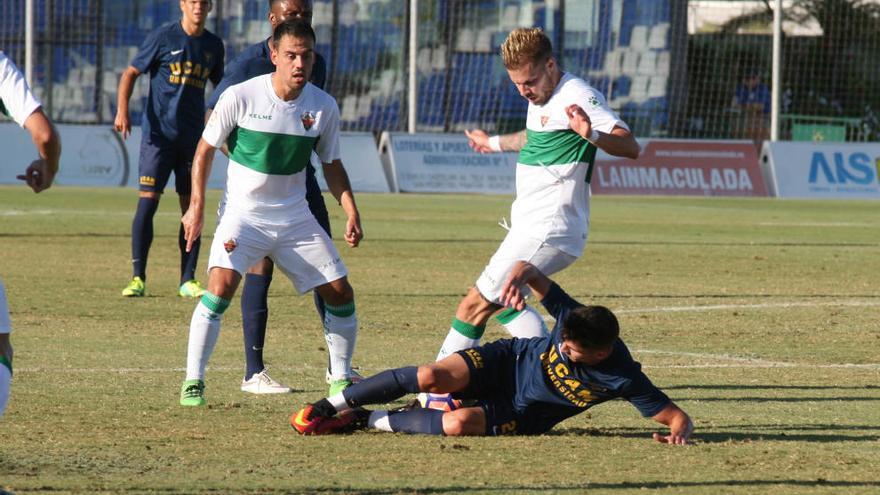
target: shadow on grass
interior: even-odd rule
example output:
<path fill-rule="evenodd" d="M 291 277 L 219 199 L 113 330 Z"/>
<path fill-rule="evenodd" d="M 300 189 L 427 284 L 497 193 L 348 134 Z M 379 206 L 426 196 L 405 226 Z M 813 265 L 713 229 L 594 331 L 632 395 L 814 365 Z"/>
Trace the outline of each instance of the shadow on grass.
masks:
<path fill-rule="evenodd" d="M 732 384 L 696 384 L 694 385 L 686 385 L 664 386 L 663 390 L 689 390 L 687 389 L 702 390 L 773 390 L 777 389 L 782 390 L 880 390 L 880 386 L 876 385 L 851 386 L 835 385 L 754 385 Z"/>
<path fill-rule="evenodd" d="M 535 485 L 495 484 L 491 486 L 480 484 L 471 485 L 463 484 L 433 488 L 410 487 L 367 489 L 354 487 L 318 486 L 299 489 L 284 489 L 262 488 L 240 493 L 281 494 L 347 494 L 356 493 L 362 495 L 427 494 L 480 492 L 513 493 L 524 491 L 531 493 L 544 491 L 584 493 L 588 490 L 597 490 L 670 489 L 699 488 L 716 489 L 746 487 L 796 487 L 813 488 L 817 487 L 844 488 L 880 487 L 880 481 L 874 480 L 859 481 L 819 479 L 776 479 L 683 481 L 607 482 L 591 482 Z M 129 486 L 121 489 L 129 491 L 147 491 L 151 493 L 191 493 L 190 491 L 173 488 Z M 39 488 L 39 492 L 69 492 L 68 488 L 45 486 Z M 228 493 L 228 490 L 220 488 L 198 489 L 198 493 Z"/>
<path fill-rule="evenodd" d="M 815 428 L 816 431 L 827 431 L 827 433 L 799 433 L 806 428 L 801 425 L 763 425 L 762 427 L 772 431 L 749 431 L 750 426 L 737 427 L 740 431 L 699 430 L 699 424 L 693 438 L 695 444 L 738 443 L 748 443 L 766 441 L 802 442 L 819 443 L 854 442 L 880 442 L 880 435 L 848 434 L 842 434 L 837 431 L 852 431 L 875 430 L 879 428 L 874 426 L 862 429 L 851 426 L 839 427 L 835 425 L 817 425 L 825 428 Z M 631 438 L 652 440 L 651 435 L 654 431 L 661 431 L 658 424 L 658 429 L 621 428 L 607 429 L 573 427 L 559 430 L 554 430 L 545 434 L 549 436 L 564 435 L 577 435 L 616 438 Z"/>

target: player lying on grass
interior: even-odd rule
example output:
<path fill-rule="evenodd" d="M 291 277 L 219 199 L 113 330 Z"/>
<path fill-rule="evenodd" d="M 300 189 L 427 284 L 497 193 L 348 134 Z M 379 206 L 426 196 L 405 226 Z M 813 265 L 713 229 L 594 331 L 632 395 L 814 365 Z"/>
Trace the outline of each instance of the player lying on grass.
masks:
<path fill-rule="evenodd" d="M 619 398 L 629 401 L 641 414 L 669 427 L 669 434 L 654 433 L 654 439 L 662 443 L 687 444 L 694 428 L 690 417 L 649 381 L 620 338 L 617 319 L 611 311 L 601 306 L 585 306 L 570 297 L 555 283 L 528 262 L 516 262 L 502 289 L 502 299 L 508 307 L 521 308 L 524 304 L 523 290 L 527 285 L 557 322 L 549 336 L 526 339 L 506 339 L 457 352 L 437 362 L 418 367 L 406 367 L 384 371 L 344 390 L 340 393 L 307 406 L 291 417 L 291 425 L 301 434 L 322 434 L 348 430 L 361 423 L 385 431 L 450 435 L 541 434 L 568 418 L 606 401 Z M 448 411 L 418 408 L 398 411 L 365 411 L 361 406 L 392 401 L 406 393 L 451 393 L 459 399 L 475 399 L 477 405 Z"/>

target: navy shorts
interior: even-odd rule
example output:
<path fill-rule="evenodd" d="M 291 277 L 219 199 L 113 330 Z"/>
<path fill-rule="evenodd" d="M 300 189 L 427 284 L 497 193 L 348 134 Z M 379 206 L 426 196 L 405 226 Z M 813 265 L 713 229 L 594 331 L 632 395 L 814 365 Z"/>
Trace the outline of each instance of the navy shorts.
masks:
<path fill-rule="evenodd" d="M 517 366 L 519 354 L 528 351 L 521 339 L 503 339 L 477 347 L 456 352 L 463 357 L 469 369 L 470 375 L 469 383 L 466 389 L 452 395 L 461 399 L 475 399 L 486 415 L 486 435 L 492 436 L 503 435 L 533 435 L 542 434 L 548 431 L 565 418 L 571 416 L 572 411 L 548 403 L 533 403 L 520 410 L 515 406 L 519 392 L 517 381 Z"/>
<path fill-rule="evenodd" d="M 169 142 L 155 136 L 145 136 L 141 142 L 139 161 L 139 190 L 147 192 L 163 193 L 172 171 L 175 175 L 175 190 L 180 195 L 189 195 L 191 191 L 191 174 L 192 162 L 197 146 L 198 140 L 190 142 Z"/>
<path fill-rule="evenodd" d="M 486 435 L 492 436 L 501 435 L 518 434 L 523 418 L 514 410 L 513 401 L 516 389 L 515 369 L 516 357 L 512 339 L 504 339 L 473 348 L 463 350 L 456 352 L 463 357 L 469 369 L 470 375 L 469 383 L 466 389 L 453 395 L 457 398 L 477 400 L 478 405 L 483 409 L 486 417 Z"/>

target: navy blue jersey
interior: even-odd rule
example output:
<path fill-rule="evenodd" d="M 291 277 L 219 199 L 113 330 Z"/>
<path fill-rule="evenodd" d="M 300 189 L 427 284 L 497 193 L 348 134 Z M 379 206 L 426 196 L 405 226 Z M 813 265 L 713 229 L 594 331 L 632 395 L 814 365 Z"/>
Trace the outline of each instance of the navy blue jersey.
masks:
<path fill-rule="evenodd" d="M 510 352 L 501 354 L 508 363 L 510 378 L 501 377 L 499 394 L 506 395 L 521 423 L 517 428 L 520 434 L 539 433 L 547 430 L 557 423 L 605 401 L 620 398 L 627 400 L 646 417 L 654 416 L 670 403 L 670 399 L 652 383 L 642 371 L 639 363 L 634 360 L 625 344 L 619 338 L 614 344 L 612 353 L 606 360 L 594 366 L 572 363 L 559 349 L 562 342 L 561 327 L 570 310 L 583 305 L 570 297 L 554 283 L 542 303 L 557 322 L 548 338 L 514 339 L 509 345 Z M 486 368 L 505 364 L 485 362 Z"/>
<path fill-rule="evenodd" d="M 197 142 L 204 126 L 205 85 L 208 80 L 217 86 L 223 77 L 224 59 L 224 47 L 221 39 L 206 30 L 199 36 L 188 36 L 178 21 L 161 27 L 150 33 L 141 46 L 131 65 L 142 73 L 150 73 L 150 89 L 143 127 L 144 136 L 149 135 L 155 140 Z"/>
<path fill-rule="evenodd" d="M 206 108 L 213 110 L 223 91 L 230 86 L 240 83 L 257 76 L 273 73 L 276 68 L 271 60 L 269 46 L 270 39 L 267 39 L 250 46 L 241 52 L 229 63 L 222 81 L 214 90 L 208 100 Z M 320 54 L 315 53 L 315 61 L 311 75 L 310 82 L 322 90 L 326 81 L 326 62 Z"/>

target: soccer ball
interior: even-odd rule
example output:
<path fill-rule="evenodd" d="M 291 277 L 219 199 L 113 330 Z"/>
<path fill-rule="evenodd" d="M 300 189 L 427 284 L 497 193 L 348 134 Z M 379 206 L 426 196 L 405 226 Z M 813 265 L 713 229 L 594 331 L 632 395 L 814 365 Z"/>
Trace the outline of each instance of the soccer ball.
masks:
<path fill-rule="evenodd" d="M 461 407 L 461 401 L 456 399 L 452 398 L 451 394 L 420 393 L 418 397 L 418 401 L 423 408 L 427 408 L 439 410 L 446 412 L 453 411 Z"/>

